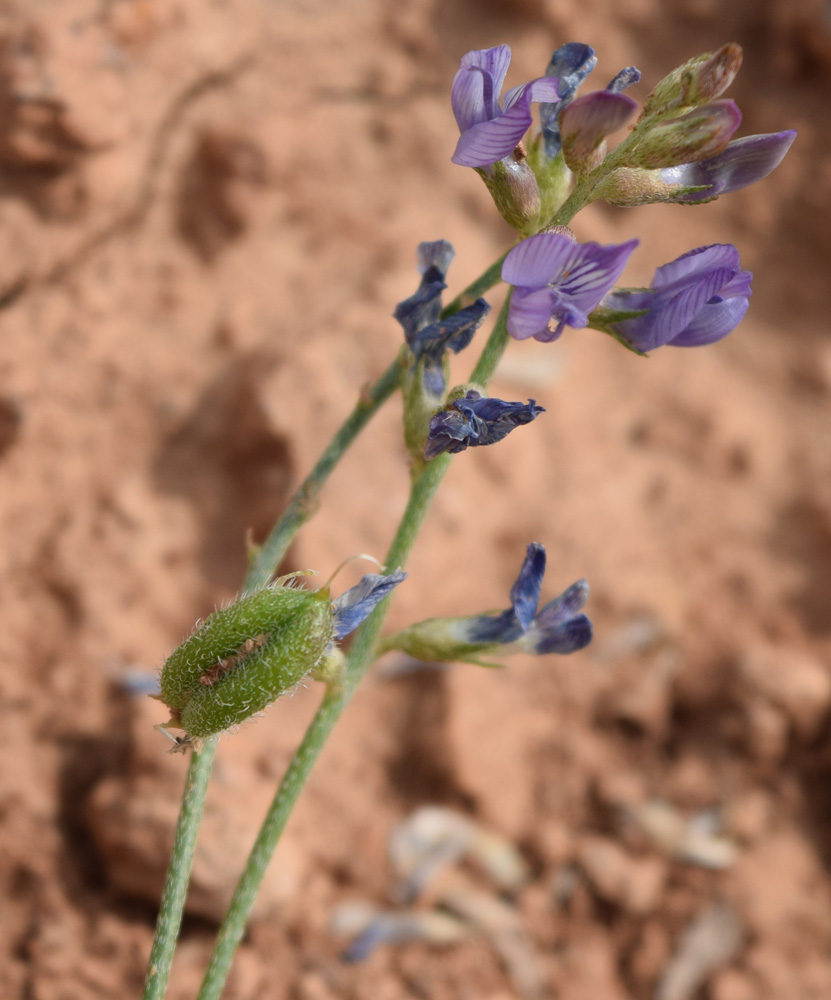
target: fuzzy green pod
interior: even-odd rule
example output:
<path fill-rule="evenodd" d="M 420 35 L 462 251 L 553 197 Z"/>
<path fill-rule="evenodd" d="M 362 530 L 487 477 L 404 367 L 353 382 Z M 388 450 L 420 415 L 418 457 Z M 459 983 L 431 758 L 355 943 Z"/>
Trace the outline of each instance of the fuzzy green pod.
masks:
<path fill-rule="evenodd" d="M 229 729 L 262 710 L 312 672 L 333 642 L 335 629 L 332 603 L 328 588 L 312 591 L 277 584 L 249 594 L 227 608 L 214 612 L 168 657 L 161 674 L 161 698 L 171 710 L 172 718 L 166 727 L 183 729 L 188 737 L 204 738 Z"/>

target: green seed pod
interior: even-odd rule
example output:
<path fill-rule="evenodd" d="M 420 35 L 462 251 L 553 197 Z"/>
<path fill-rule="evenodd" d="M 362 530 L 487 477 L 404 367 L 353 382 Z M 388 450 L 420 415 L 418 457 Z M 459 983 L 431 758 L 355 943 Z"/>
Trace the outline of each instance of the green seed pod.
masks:
<path fill-rule="evenodd" d="M 188 737 L 201 738 L 221 732 L 240 723 L 263 709 L 313 671 L 334 640 L 334 613 L 328 587 L 313 591 L 277 585 L 246 595 L 231 606 L 213 613 L 168 658 L 161 673 L 161 698 L 171 710 L 172 718 L 167 727 L 184 729 Z"/>

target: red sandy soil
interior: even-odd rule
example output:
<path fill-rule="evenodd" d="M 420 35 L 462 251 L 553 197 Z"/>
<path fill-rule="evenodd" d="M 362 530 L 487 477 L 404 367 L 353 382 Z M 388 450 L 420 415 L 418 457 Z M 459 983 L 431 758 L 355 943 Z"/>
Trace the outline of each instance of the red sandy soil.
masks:
<path fill-rule="evenodd" d="M 245 570 L 245 531 L 261 537 L 365 384 L 385 369 L 401 340 L 391 309 L 416 287 L 415 244 L 444 236 L 458 249 L 449 288 L 454 295 L 511 242 L 476 174 L 450 164 L 456 133 L 447 95 L 461 53 L 507 41 L 515 51 L 509 86 L 540 75 L 555 46 L 585 40 L 599 51 L 596 87 L 633 62 L 645 73 L 636 98 L 679 62 L 733 39 L 745 46 L 746 64 L 732 92 L 745 112 L 742 135 L 797 127 L 800 136 L 782 168 L 758 186 L 701 208 L 589 209 L 574 225 L 579 239 L 643 239 L 625 281 L 648 282 L 654 267 L 701 243 L 734 242 L 756 278 L 750 313 L 738 331 L 712 349 L 661 351 L 645 362 L 593 331 L 569 331 L 557 345 L 514 344 L 493 384 L 496 396 L 537 399 L 548 412 L 500 446 L 459 455 L 437 499 L 393 607 L 391 622 L 502 607 L 529 540 L 548 547 L 547 600 L 581 575 L 591 579 L 595 645 L 569 659 L 516 659 L 501 673 L 469 666 L 368 680 L 337 729 L 290 825 L 225 996 L 242 1000 L 361 998 L 636 1000 L 819 1000 L 831 996 L 831 669 L 831 341 L 828 333 L 831 31 L 824 0 L 619 0 L 264 2 L 188 0 L 10 0 L 0 6 L 0 363 L 2 707 L 0 997 L 33 1000 L 138 997 L 187 759 L 165 755 L 160 704 L 124 692 L 129 670 L 153 672 L 199 617 L 236 592 Z M 365 964 L 345 965 L 330 920 L 338 904 L 357 899 L 389 907 L 388 835 L 401 820 L 423 804 L 450 806 L 511 840 L 529 865 L 530 880 L 510 901 L 537 962 L 537 983 L 523 982 L 482 934 L 445 947 L 422 943 L 378 950 Z M 170 998 L 193 998 L 220 914 L 273 789 L 320 695 L 312 684 L 221 743 Z M 407 467 L 395 400 L 377 418 L 326 488 L 320 513 L 295 543 L 285 569 L 314 567 L 325 574 L 355 551 L 383 555 L 407 494 Z M 715 808 L 736 857 L 719 871 L 673 858 L 630 820 L 642 804 L 658 798 L 687 818 Z M 665 980 L 685 929 L 717 903 L 732 916 L 732 942 L 686 992 Z M 651 622 L 649 642 L 628 641 L 632 622 Z M 484 892 L 490 883 L 469 865 L 462 876 Z"/>

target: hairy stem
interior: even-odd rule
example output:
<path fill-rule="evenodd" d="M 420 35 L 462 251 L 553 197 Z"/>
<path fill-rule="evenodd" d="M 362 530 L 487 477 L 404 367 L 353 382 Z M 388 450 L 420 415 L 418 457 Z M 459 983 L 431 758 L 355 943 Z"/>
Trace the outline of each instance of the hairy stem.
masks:
<path fill-rule="evenodd" d="M 160 908 L 143 994 L 143 1000 L 163 1000 L 182 918 L 200 819 L 217 744 L 216 740 L 207 741 L 200 751 L 192 753 Z"/>
<path fill-rule="evenodd" d="M 357 632 L 347 659 L 345 680 L 336 687 L 329 688 L 286 772 L 268 811 L 237 887 L 229 910 L 221 927 L 197 1000 L 219 1000 L 237 947 L 243 936 L 257 892 L 293 807 L 330 733 L 373 661 L 390 600 L 386 598 L 370 615 Z M 408 503 L 388 552 L 385 565 L 391 570 L 405 564 L 434 496 L 450 464 L 450 455 L 442 455 L 425 465 L 412 482 Z M 507 316 L 509 295 L 474 372 L 477 381 L 484 385 L 490 380 L 507 344 Z"/>
<path fill-rule="evenodd" d="M 362 393 L 353 410 L 331 440 L 312 470 L 296 491 L 285 510 L 254 558 L 245 584 L 246 590 L 255 590 L 265 586 L 278 567 L 294 537 L 302 526 L 316 512 L 319 493 L 347 449 L 377 410 L 392 394 L 400 383 L 400 364 L 397 357 L 375 383 Z"/>

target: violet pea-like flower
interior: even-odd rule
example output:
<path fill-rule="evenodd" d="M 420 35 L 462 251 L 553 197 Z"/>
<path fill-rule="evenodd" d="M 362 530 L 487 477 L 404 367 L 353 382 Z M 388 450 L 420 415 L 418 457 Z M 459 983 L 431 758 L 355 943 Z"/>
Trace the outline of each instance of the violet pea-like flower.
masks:
<path fill-rule="evenodd" d="M 742 189 L 764 178 L 776 168 L 785 156 L 796 136 L 796 130 L 788 130 L 777 133 L 749 136 L 731 141 L 722 152 L 711 158 L 661 169 L 657 173 L 663 183 L 683 188 L 702 186 L 702 190 L 683 193 L 663 200 L 691 203 L 710 200 L 720 195 Z"/>
<path fill-rule="evenodd" d="M 455 454 L 468 448 L 493 444 L 501 440 L 517 427 L 532 421 L 545 410 L 532 399 L 526 403 L 504 401 L 496 398 L 484 397 L 476 390 L 468 390 L 464 396 L 455 400 L 431 419 L 424 454 L 425 460 L 430 460 L 445 452 Z"/>
<path fill-rule="evenodd" d="M 610 293 L 602 303 L 604 308 L 629 311 L 648 310 L 644 315 L 611 324 L 619 335 L 638 350 L 646 352 L 667 344 L 685 347 L 705 345 L 722 339 L 736 327 L 747 311 L 751 289 L 752 273 L 741 269 L 738 251 L 732 244 L 718 244 L 698 248 L 657 269 L 650 288 L 642 290 L 620 290 Z"/>
<path fill-rule="evenodd" d="M 500 106 L 500 98 L 511 55 L 510 46 L 502 45 L 489 49 L 472 51 L 463 56 L 451 90 L 452 109 L 461 133 L 452 161 L 463 166 L 486 168 L 512 153 L 532 123 L 531 102 L 555 102 L 559 97 L 557 79 L 542 77 L 509 90 L 504 96 L 504 106 Z"/>
<path fill-rule="evenodd" d="M 510 608 L 500 612 L 461 617 L 434 618 L 414 624 L 383 641 L 381 649 L 399 650 L 417 659 L 444 662 L 454 660 L 489 665 L 482 657 L 520 652 L 542 655 L 552 653 L 564 655 L 580 650 L 590 643 L 593 631 L 590 619 L 581 612 L 589 594 L 589 584 L 584 580 L 577 581 L 561 594 L 537 610 L 546 563 L 545 549 L 541 544 L 533 543 L 527 547 L 525 559 L 510 593 Z"/>
<path fill-rule="evenodd" d="M 581 244 L 564 235 L 549 232 L 539 234 L 521 242 L 506 255 L 502 270 L 502 279 L 515 287 L 511 298 L 507 323 L 509 335 L 519 340 L 530 338 L 546 342 L 557 340 L 566 325 L 580 329 L 588 324 L 588 315 L 614 285 L 639 241 L 635 239 L 622 244 L 603 246 L 593 242 Z"/>

